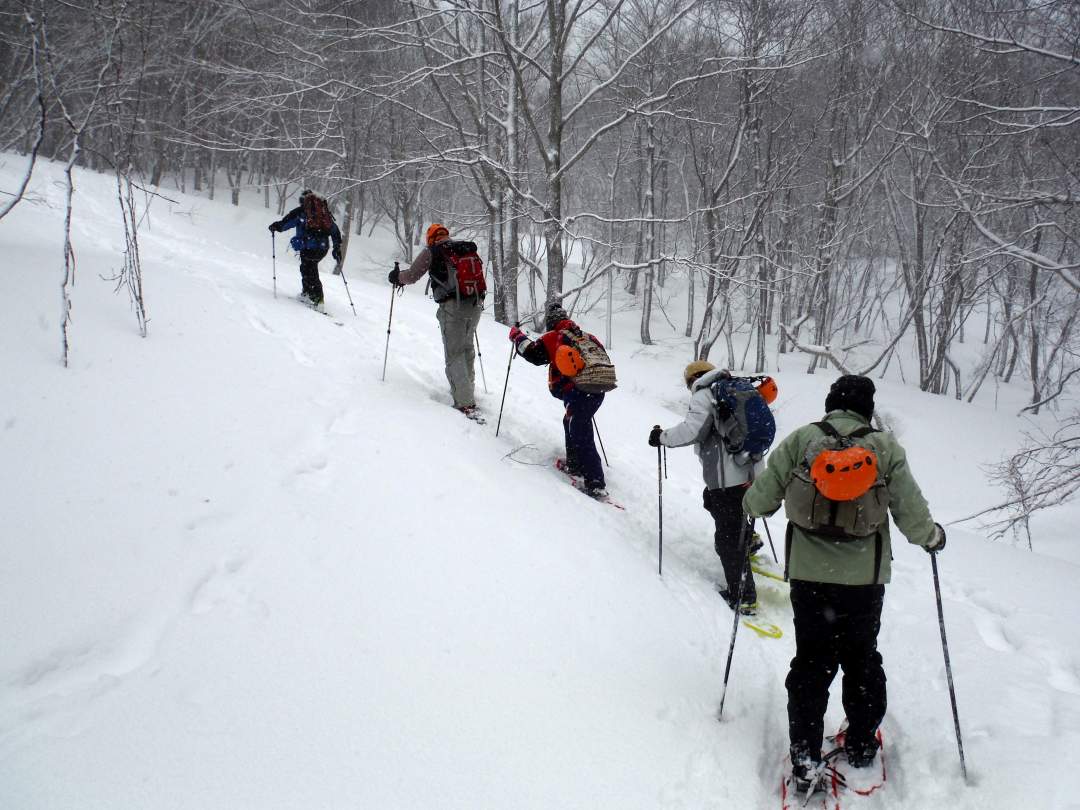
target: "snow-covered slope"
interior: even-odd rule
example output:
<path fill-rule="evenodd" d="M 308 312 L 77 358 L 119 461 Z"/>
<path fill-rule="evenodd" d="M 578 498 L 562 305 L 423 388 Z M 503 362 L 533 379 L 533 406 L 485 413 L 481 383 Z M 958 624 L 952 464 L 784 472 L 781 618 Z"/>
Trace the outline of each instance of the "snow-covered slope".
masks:
<path fill-rule="evenodd" d="M 141 236 L 151 335 L 139 339 L 125 296 L 104 280 L 119 266 L 110 180 L 79 172 L 74 235 L 78 264 L 70 369 L 59 366 L 62 192 L 57 167 L 44 165 L 35 176 L 32 198 L 0 223 L 0 516 L 0 807 L 21 810 L 113 808 L 765 808 L 778 806 L 778 764 L 786 746 L 784 674 L 793 649 L 789 619 L 781 641 L 740 632 L 723 724 L 715 721 L 732 618 L 713 589 L 721 576 L 693 453 L 671 450 L 664 490 L 664 573 L 657 576 L 657 454 L 644 442 L 651 424 L 677 422 L 686 401 L 679 379 L 687 342 L 673 335 L 646 349 L 634 343 L 635 314 L 617 322 L 613 353 L 622 383 L 596 417 L 610 461 L 609 488 L 625 512 L 587 500 L 549 467 L 561 447 L 561 405 L 547 394 L 543 370 L 514 363 L 500 437 L 494 428 L 509 349 L 504 328 L 486 319 L 480 329 L 489 393 L 480 397 L 490 423 L 469 423 L 449 407 L 433 304 L 414 286 L 395 304 L 387 381 L 380 383 L 390 292 L 384 278 L 394 252 L 385 236 L 354 242 L 346 269 L 357 316 L 324 262 L 329 318 L 298 305 L 295 261 L 278 239 L 278 298 L 273 295 L 266 212 L 170 193 L 180 204 L 156 201 Z M 881 638 L 890 688 L 888 790 L 858 807 L 1079 808 L 1066 765 L 1080 738 L 1080 673 L 1075 553 L 1064 526 L 1040 538 L 1059 558 L 1037 556 L 956 528 L 939 563 L 971 785 L 960 777 L 927 556 L 899 542 Z M 965 516 L 995 500 L 977 468 L 1017 442 L 1015 418 L 986 406 L 962 405 L 885 381 L 878 405 L 899 433 L 941 522 Z M 778 374 L 780 431 L 818 416 L 830 376 L 805 376 L 803 360 L 788 358 Z M 783 585 L 764 585 L 765 598 L 783 617 Z M 17 160 L 0 168 L 0 189 L 13 187 Z M 834 697 L 829 723 L 843 713 Z"/>

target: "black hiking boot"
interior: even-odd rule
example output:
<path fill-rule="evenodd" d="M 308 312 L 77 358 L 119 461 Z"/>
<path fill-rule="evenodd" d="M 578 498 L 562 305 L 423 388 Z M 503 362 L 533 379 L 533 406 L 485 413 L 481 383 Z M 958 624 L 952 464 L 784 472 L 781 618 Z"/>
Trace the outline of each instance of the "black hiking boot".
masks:
<path fill-rule="evenodd" d="M 597 500 L 607 499 L 608 495 L 604 482 L 590 481 L 586 481 L 584 484 L 584 493 Z"/>
<path fill-rule="evenodd" d="M 755 615 L 758 605 L 756 599 L 750 600 L 744 599 L 738 607 L 738 611 L 741 615 L 750 616 Z M 723 588 L 718 591 L 720 595 L 732 610 L 736 611 L 735 599 L 737 598 L 728 589 Z"/>
<path fill-rule="evenodd" d="M 579 466 L 573 463 L 568 459 L 556 459 L 556 468 L 568 475 L 574 477 L 581 477 L 583 473 Z"/>
<path fill-rule="evenodd" d="M 845 739 L 844 746 L 844 754 L 849 766 L 856 768 L 866 768 L 873 764 L 879 748 L 879 744 L 876 737 L 852 739 L 849 734 Z"/>
<path fill-rule="evenodd" d="M 813 793 L 822 792 L 827 789 L 826 780 L 826 773 L 827 763 L 821 760 L 820 752 L 816 757 L 808 752 L 806 747 L 801 744 L 796 744 L 791 747 L 792 777 L 792 783 L 796 792 L 806 798 Z"/>

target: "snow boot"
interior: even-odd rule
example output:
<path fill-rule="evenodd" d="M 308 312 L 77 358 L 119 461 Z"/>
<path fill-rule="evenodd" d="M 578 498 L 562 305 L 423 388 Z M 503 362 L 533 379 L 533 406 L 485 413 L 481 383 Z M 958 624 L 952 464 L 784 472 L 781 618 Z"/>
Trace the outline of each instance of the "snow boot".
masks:
<path fill-rule="evenodd" d="M 757 601 L 744 601 L 738 607 L 738 614 L 749 616 L 755 615 L 758 605 Z M 719 594 L 733 611 L 737 610 L 735 605 L 736 596 L 725 588 L 720 588 Z"/>
<path fill-rule="evenodd" d="M 608 493 L 604 484 L 599 482 L 592 482 L 586 481 L 584 490 L 586 494 L 595 499 L 603 499 L 608 497 Z"/>
<path fill-rule="evenodd" d="M 866 768 L 874 763 L 879 747 L 878 740 L 874 737 L 867 739 L 852 739 L 851 735 L 846 735 L 844 743 L 844 755 L 850 767 L 857 768 Z"/>
<path fill-rule="evenodd" d="M 824 770 L 824 762 L 812 763 L 808 762 L 793 765 L 792 782 L 797 793 L 804 797 L 814 793 L 824 792 L 827 788 Z"/>

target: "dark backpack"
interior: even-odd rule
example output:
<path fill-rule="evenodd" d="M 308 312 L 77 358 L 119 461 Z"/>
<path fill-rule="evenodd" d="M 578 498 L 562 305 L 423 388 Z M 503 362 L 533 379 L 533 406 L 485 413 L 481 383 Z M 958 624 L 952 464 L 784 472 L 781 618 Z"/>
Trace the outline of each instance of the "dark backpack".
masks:
<path fill-rule="evenodd" d="M 303 209 L 305 220 L 305 230 L 314 235 L 329 235 L 333 226 L 333 219 L 326 200 L 311 192 L 303 198 Z"/>
<path fill-rule="evenodd" d="M 560 332 L 560 343 L 553 361 L 560 373 L 572 379 L 574 386 L 579 390 L 586 393 L 607 393 L 617 387 L 615 369 L 605 349 L 591 336 L 575 326 Z"/>
<path fill-rule="evenodd" d="M 482 297 L 486 292 L 483 263 L 478 254 L 476 244 L 469 241 L 446 241 L 431 248 L 442 265 L 442 273 L 435 264 L 431 275 L 435 300 L 440 303 L 454 297 Z"/>
<path fill-rule="evenodd" d="M 725 428 L 724 444 L 728 452 L 736 455 L 745 453 L 755 460 L 762 458 L 771 446 L 776 432 L 775 420 L 764 398 L 749 378 L 723 377 L 710 386 L 716 402 L 716 422 Z"/>

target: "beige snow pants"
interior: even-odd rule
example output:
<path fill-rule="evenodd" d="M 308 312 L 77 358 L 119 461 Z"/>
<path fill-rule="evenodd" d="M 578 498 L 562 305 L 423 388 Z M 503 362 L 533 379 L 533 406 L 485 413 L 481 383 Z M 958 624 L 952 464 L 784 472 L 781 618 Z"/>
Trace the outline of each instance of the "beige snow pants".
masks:
<path fill-rule="evenodd" d="M 455 407 L 475 407 L 474 381 L 475 334 L 483 309 L 482 299 L 470 297 L 458 301 L 455 297 L 438 304 L 437 318 L 440 327 L 444 349 L 446 375 L 449 382 Z"/>

